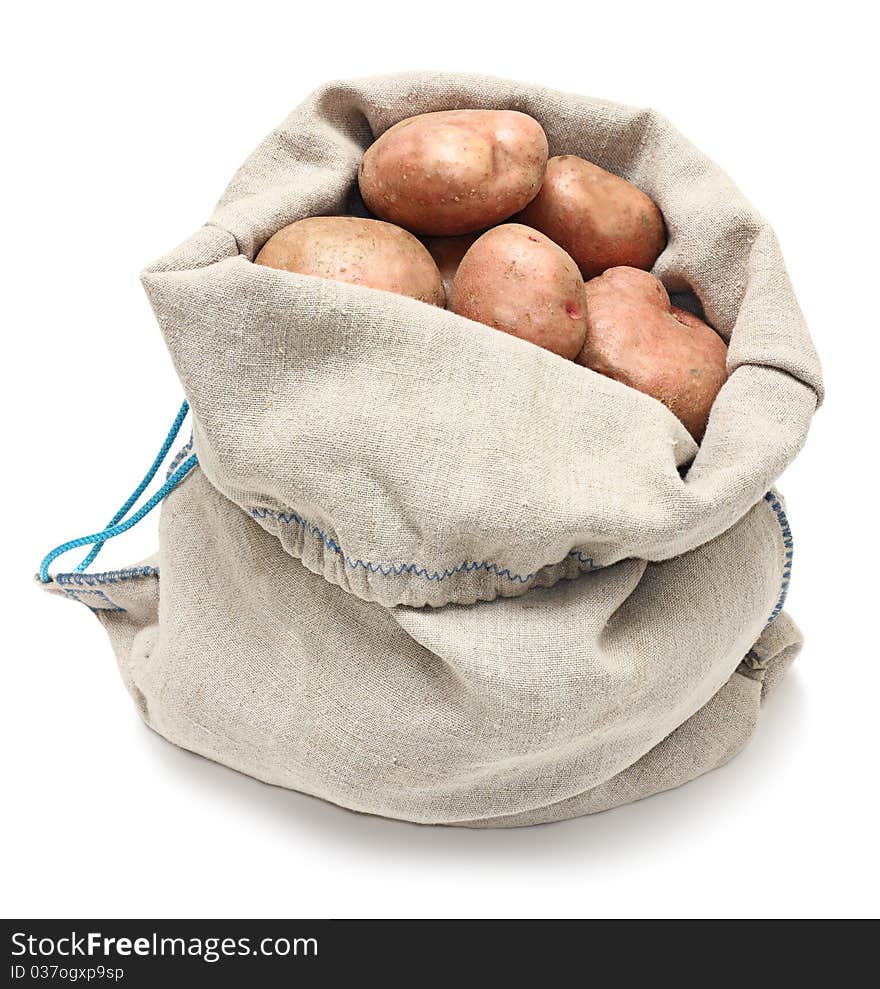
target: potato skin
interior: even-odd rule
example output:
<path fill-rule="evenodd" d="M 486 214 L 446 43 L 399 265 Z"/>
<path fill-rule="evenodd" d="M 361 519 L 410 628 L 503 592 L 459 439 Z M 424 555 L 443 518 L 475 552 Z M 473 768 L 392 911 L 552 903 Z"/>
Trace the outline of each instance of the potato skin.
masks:
<path fill-rule="evenodd" d="M 615 266 L 627 266 L 650 271 L 666 244 L 666 231 L 662 215 L 653 200 L 631 183 L 577 156 L 563 155 L 548 160 L 544 181 L 538 194 L 515 220 L 536 227 L 566 250 L 576 261 L 585 280 L 594 277 Z"/>
<path fill-rule="evenodd" d="M 462 259 L 479 235 L 475 233 L 453 237 L 443 237 L 425 238 L 424 243 L 439 269 L 448 302 L 451 297 L 452 286 L 455 275 Z"/>
<path fill-rule="evenodd" d="M 306 218 L 286 226 L 271 236 L 255 258 L 255 263 L 293 272 L 361 285 L 407 296 L 442 307 L 445 302 L 445 294 L 438 269 L 427 249 L 410 233 L 397 226 L 377 220 L 346 216 Z"/>
<path fill-rule="evenodd" d="M 672 306 L 665 288 L 653 275 L 633 267 L 615 267 L 586 283 L 587 309 L 587 331 L 584 346 L 576 362 L 659 399 L 678 417 L 698 443 L 703 437 L 713 402 L 727 378 L 726 364 L 727 348 L 723 340 L 711 327 L 689 312 Z"/>
<path fill-rule="evenodd" d="M 475 241 L 462 260 L 455 278 L 449 308 L 458 314 L 483 323 L 547 349 L 567 359 L 573 359 L 581 351 L 586 332 L 587 314 L 584 283 L 573 260 L 559 247 L 538 231 L 520 224 L 504 224 L 489 230 Z"/>
<path fill-rule="evenodd" d="M 408 118 L 391 127 L 368 148 L 361 163 L 358 178 L 363 201 L 374 215 L 420 234 L 434 236 L 454 236 L 475 232 L 499 223 L 523 208 L 540 190 L 548 155 L 547 137 L 537 120 L 516 110 L 471 110 L 436 111 Z"/>

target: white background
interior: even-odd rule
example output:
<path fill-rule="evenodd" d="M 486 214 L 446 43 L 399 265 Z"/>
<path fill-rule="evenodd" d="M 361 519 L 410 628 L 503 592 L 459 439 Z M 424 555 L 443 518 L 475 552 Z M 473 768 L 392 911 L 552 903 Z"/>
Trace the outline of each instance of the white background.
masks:
<path fill-rule="evenodd" d="M 877 916 L 877 767 L 880 671 L 876 637 L 877 272 L 876 33 L 867 4 L 838 2 L 819 20 L 810 4 L 517 4 L 161 3 L 20 5 L 6 12 L 3 44 L 3 388 L 4 442 L 2 608 L 3 881 L 0 907 L 6 916 Z M 138 279 L 138 270 L 199 227 L 245 154 L 313 88 L 328 79 L 412 68 L 471 69 L 660 109 L 725 169 L 775 226 L 825 365 L 828 394 L 802 456 L 782 480 L 797 546 L 789 609 L 808 636 L 800 661 L 766 706 L 756 738 L 732 764 L 677 791 L 595 817 L 514 832 L 433 829 L 362 817 L 296 794 L 265 786 L 176 749 L 144 728 L 122 687 L 104 631 L 85 609 L 39 592 L 30 581 L 43 551 L 102 523 L 141 477 L 182 396 Z M 104 552 L 105 568 L 126 564 L 154 550 L 154 517 Z"/>

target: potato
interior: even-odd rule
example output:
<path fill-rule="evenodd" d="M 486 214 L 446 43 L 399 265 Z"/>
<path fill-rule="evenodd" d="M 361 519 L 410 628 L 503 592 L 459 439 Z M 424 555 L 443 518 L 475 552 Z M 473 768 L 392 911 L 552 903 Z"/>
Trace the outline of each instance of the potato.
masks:
<path fill-rule="evenodd" d="M 660 210 L 648 196 L 631 183 L 577 156 L 563 155 L 549 159 L 541 191 L 515 220 L 539 229 L 566 250 L 577 263 L 584 278 L 589 279 L 616 265 L 650 270 L 666 245 L 666 230 Z"/>
<path fill-rule="evenodd" d="M 478 231 L 499 223 L 523 208 L 539 192 L 548 156 L 547 138 L 540 124 L 530 116 L 514 110 L 469 110 L 431 112 L 408 118 L 391 127 L 369 147 L 363 158 L 358 177 L 363 200 L 373 214 L 417 233 L 434 236 L 452 236 Z"/>
<path fill-rule="evenodd" d="M 462 260 L 455 278 L 449 308 L 458 314 L 483 323 L 547 349 L 571 360 L 580 352 L 585 339 L 587 316 L 584 283 L 573 260 L 559 247 L 538 231 L 520 224 L 504 224 L 490 230 L 477 239 Z"/>
<path fill-rule="evenodd" d="M 255 258 L 256 263 L 288 271 L 356 284 L 401 294 L 442 307 L 445 302 L 445 294 L 438 269 L 428 251 L 418 239 L 399 227 L 378 220 L 343 216 L 306 218 L 286 226 L 271 236 Z"/>
<path fill-rule="evenodd" d="M 439 237 L 426 239 L 424 243 L 438 267 L 446 294 L 447 300 L 451 297 L 451 291 L 454 278 L 461 261 L 467 251 L 477 238 L 479 234 L 469 234 L 456 237 Z"/>
<path fill-rule="evenodd" d="M 651 274 L 632 267 L 614 267 L 586 283 L 587 327 L 585 343 L 577 359 L 579 363 L 658 399 L 674 413 L 698 442 L 702 439 L 713 402 L 727 378 L 726 364 L 727 348 L 720 336 L 708 325 L 689 312 L 673 307 L 662 283 Z"/>

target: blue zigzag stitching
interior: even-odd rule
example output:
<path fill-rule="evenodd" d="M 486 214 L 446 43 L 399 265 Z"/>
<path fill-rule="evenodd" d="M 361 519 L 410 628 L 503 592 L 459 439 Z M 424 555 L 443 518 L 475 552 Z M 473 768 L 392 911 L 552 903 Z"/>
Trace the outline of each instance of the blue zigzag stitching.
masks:
<path fill-rule="evenodd" d="M 388 577 L 408 574 L 434 582 L 441 582 L 457 574 L 484 571 L 517 583 L 525 584 L 537 577 L 537 572 L 521 575 L 512 573 L 509 569 L 490 562 L 464 561 L 457 566 L 439 571 L 432 571 L 415 563 L 401 564 L 385 564 L 366 561 L 347 555 L 338 544 L 322 530 L 294 512 L 286 513 L 254 508 L 251 513 L 255 519 L 271 518 L 288 525 L 298 525 L 306 534 L 318 537 L 327 549 L 340 556 L 349 567 Z M 590 570 L 597 569 L 592 558 L 578 550 L 572 550 L 566 555 L 576 559 Z"/>
<path fill-rule="evenodd" d="M 192 452 L 194 439 L 192 434 L 186 444 L 180 448 L 173 458 L 166 472 L 166 479 L 170 478 L 173 473 L 188 455 Z"/>
<path fill-rule="evenodd" d="M 151 566 L 143 566 L 94 574 L 75 572 L 55 575 L 53 579 L 59 585 L 69 585 L 95 587 L 148 576 L 159 576 L 159 569 Z"/>
<path fill-rule="evenodd" d="M 793 550 L 793 539 L 791 529 L 785 512 L 779 500 L 771 490 L 763 496 L 774 512 L 781 529 L 785 551 L 785 563 L 783 569 L 780 595 L 767 623 L 767 627 L 776 619 L 784 607 L 790 584 L 792 570 Z"/>

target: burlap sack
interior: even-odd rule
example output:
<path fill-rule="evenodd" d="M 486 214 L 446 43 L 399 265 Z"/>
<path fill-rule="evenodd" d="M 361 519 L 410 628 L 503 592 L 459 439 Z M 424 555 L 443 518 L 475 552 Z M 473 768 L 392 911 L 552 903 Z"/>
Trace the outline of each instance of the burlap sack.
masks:
<path fill-rule="evenodd" d="M 800 648 L 800 635 L 782 610 L 791 562 L 791 534 L 773 482 L 799 451 L 821 394 L 820 368 L 772 231 L 724 175 L 656 113 L 484 77 L 423 73 L 327 85 L 305 102 L 244 162 L 205 228 L 144 273 L 143 280 L 193 411 L 194 446 L 201 464 L 164 503 L 158 558 L 131 570 L 97 575 L 61 574 L 49 587 L 90 605 L 110 632 L 127 685 L 147 723 L 175 743 L 268 782 L 313 794 L 357 810 L 429 823 L 518 826 L 597 811 L 680 784 L 725 761 L 743 746 L 754 726 L 762 694 L 784 671 Z M 635 182 L 659 203 L 671 238 L 655 270 L 678 301 L 703 314 L 730 343 L 729 375 L 699 450 L 674 415 L 653 399 L 507 335 L 404 297 L 255 266 L 251 261 L 270 233 L 300 217 L 357 210 L 356 170 L 364 148 L 387 127 L 413 113 L 457 107 L 511 107 L 533 114 L 547 130 L 551 154 L 577 153 Z"/>

